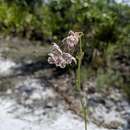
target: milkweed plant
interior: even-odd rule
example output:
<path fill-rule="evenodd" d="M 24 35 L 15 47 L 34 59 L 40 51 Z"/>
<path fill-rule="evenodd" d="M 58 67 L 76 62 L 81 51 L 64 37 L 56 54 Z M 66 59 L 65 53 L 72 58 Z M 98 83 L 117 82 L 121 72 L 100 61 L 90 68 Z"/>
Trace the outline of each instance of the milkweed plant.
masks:
<path fill-rule="evenodd" d="M 51 64 L 55 64 L 57 67 L 64 68 L 68 65 L 72 65 L 72 63 L 77 64 L 76 79 L 75 84 L 75 89 L 79 96 L 81 105 L 81 112 L 83 113 L 83 117 L 85 126 L 85 130 L 87 130 L 87 119 L 88 121 L 87 115 L 88 117 L 87 108 L 86 101 L 84 103 L 84 99 L 86 100 L 86 96 L 85 99 L 84 97 L 81 93 L 81 76 L 80 78 L 81 72 L 81 67 L 82 61 L 84 54 L 83 50 L 82 49 L 82 41 L 83 32 L 79 32 L 69 31 L 68 36 L 66 37 L 62 40 L 60 45 L 59 45 L 55 43 L 52 44 L 52 47 L 49 54 L 48 55 L 48 63 Z M 74 52 L 77 50 L 76 55 Z"/>

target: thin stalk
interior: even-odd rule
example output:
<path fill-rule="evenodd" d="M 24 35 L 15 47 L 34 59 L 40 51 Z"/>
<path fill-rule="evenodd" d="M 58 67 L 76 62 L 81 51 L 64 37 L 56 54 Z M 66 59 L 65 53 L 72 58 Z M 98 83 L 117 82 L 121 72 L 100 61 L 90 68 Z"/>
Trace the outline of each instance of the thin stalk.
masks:
<path fill-rule="evenodd" d="M 82 107 L 83 116 L 84 120 L 85 130 L 87 130 L 87 123 L 88 119 L 87 116 L 88 114 L 86 104 L 85 105 L 82 99 L 82 98 L 81 96 L 80 100 Z"/>
<path fill-rule="evenodd" d="M 80 39 L 80 44 L 79 42 L 80 46 L 80 51 L 78 57 L 77 55 L 78 65 L 76 76 L 76 90 L 80 91 L 81 87 L 81 76 L 80 78 L 81 74 L 80 75 L 81 71 L 81 67 L 82 61 L 84 54 L 83 50 L 82 49 L 81 36 Z"/>
<path fill-rule="evenodd" d="M 83 114 L 84 122 L 85 126 L 85 130 L 87 130 L 87 112 L 86 103 L 84 106 L 84 103 L 82 99 L 82 96 L 80 92 L 81 92 L 81 67 L 82 61 L 84 54 L 83 49 L 82 51 L 82 47 L 81 36 L 80 39 L 80 43 L 79 41 L 80 46 L 79 44 L 80 49 L 79 47 L 80 52 L 79 50 L 79 55 L 77 57 L 78 62 L 78 66 L 76 74 L 76 89 L 80 96 L 80 100 Z"/>

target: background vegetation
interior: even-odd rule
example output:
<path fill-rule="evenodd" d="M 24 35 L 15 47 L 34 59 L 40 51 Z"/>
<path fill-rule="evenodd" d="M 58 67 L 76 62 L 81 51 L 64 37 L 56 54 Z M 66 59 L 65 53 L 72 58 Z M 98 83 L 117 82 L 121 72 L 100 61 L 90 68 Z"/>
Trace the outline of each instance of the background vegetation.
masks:
<path fill-rule="evenodd" d="M 90 78 L 95 77 L 97 86 L 106 88 L 112 86 L 123 88 L 130 98 L 130 35 L 130 8 L 126 5 L 117 4 L 108 0 L 50 0 L 46 1 L 40 0 L 0 0 L 0 32 L 2 36 L 7 36 L 9 35 L 13 37 L 16 36 L 30 39 L 31 40 L 38 40 L 48 43 L 53 40 L 57 41 L 57 39 L 63 38 L 69 29 L 76 31 L 83 31 L 85 35 L 83 41 L 85 56 L 83 62 L 83 76 L 82 74 L 83 81 Z"/>

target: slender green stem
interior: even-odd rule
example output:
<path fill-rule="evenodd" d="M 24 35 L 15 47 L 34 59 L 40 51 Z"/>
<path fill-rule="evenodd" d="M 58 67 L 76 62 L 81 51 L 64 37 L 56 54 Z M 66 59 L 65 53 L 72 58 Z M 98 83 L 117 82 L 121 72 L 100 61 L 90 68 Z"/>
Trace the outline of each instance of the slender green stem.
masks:
<path fill-rule="evenodd" d="M 80 88 L 81 84 L 81 78 L 80 80 L 81 73 L 80 75 L 81 70 L 82 58 L 83 60 L 84 52 L 82 51 L 82 47 L 81 38 L 80 36 L 80 51 L 77 57 L 78 63 L 77 73 L 76 76 L 77 76 L 76 79 L 76 90 L 80 91 L 81 87 Z"/>
<path fill-rule="evenodd" d="M 84 120 L 85 130 L 87 130 L 87 125 L 88 117 L 87 119 L 88 114 L 86 106 L 86 104 L 84 104 L 83 99 L 82 101 L 82 97 L 80 100 L 81 102 L 83 115 Z"/>
<path fill-rule="evenodd" d="M 78 55 L 77 58 L 78 62 L 78 66 L 76 74 L 76 89 L 78 92 L 80 96 L 80 100 L 82 108 L 83 115 L 85 127 L 85 130 L 87 130 L 87 113 L 88 115 L 87 111 L 86 104 L 84 104 L 81 93 L 80 94 L 81 90 L 81 67 L 82 61 L 84 54 L 83 49 L 82 51 L 82 47 L 81 36 L 80 38 L 80 42 L 79 45 L 80 43 L 79 48 L 80 46 L 79 50 L 80 50 Z"/>

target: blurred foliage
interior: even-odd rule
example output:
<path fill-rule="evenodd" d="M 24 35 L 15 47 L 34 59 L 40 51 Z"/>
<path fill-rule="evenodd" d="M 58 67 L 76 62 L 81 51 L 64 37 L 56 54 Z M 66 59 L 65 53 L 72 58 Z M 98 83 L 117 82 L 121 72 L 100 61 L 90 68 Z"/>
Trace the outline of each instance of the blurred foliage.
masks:
<path fill-rule="evenodd" d="M 47 37 L 51 36 L 52 32 L 52 27 L 51 27 L 53 22 L 51 20 L 51 15 L 49 12 L 47 7 L 43 4 L 41 8 L 40 7 L 35 9 L 35 13 L 31 11 L 30 12 L 30 8 L 32 8 L 32 5 L 29 5 L 28 8 L 25 6 L 21 6 L 21 4 L 14 2 L 10 3 L 10 0 L 9 2 L 5 2 L 1 1 L 0 4 L 0 23 L 1 29 L 0 27 L 0 32 L 5 34 L 5 35 L 9 34 L 15 36 L 13 35 L 17 35 L 29 38 L 34 38 L 42 40 L 43 38 L 43 33 L 46 38 L 47 35 Z M 49 14 L 49 18 L 48 16 Z"/>
<path fill-rule="evenodd" d="M 52 40 L 62 39 L 70 29 L 76 31 L 83 31 L 85 35 L 84 34 L 83 44 L 85 55 L 83 63 L 84 66 L 82 70 L 84 72 L 82 77 L 86 77 L 87 78 L 95 76 L 97 82 L 97 86 L 112 86 L 112 85 L 121 87 L 130 95 L 130 41 L 130 6 L 118 4 L 110 2 L 113 0 L 44 0 L 0 0 L 0 33 L 5 35 L 20 36 L 28 38 L 32 40 L 41 40 L 48 41 Z"/>
<path fill-rule="evenodd" d="M 119 86 L 123 85 L 123 80 L 119 71 L 115 71 L 111 69 L 108 69 L 108 70 L 104 72 L 101 70 L 98 71 L 96 82 L 97 82 L 97 86 L 100 88 L 105 87 L 107 88 L 109 86 Z"/>

